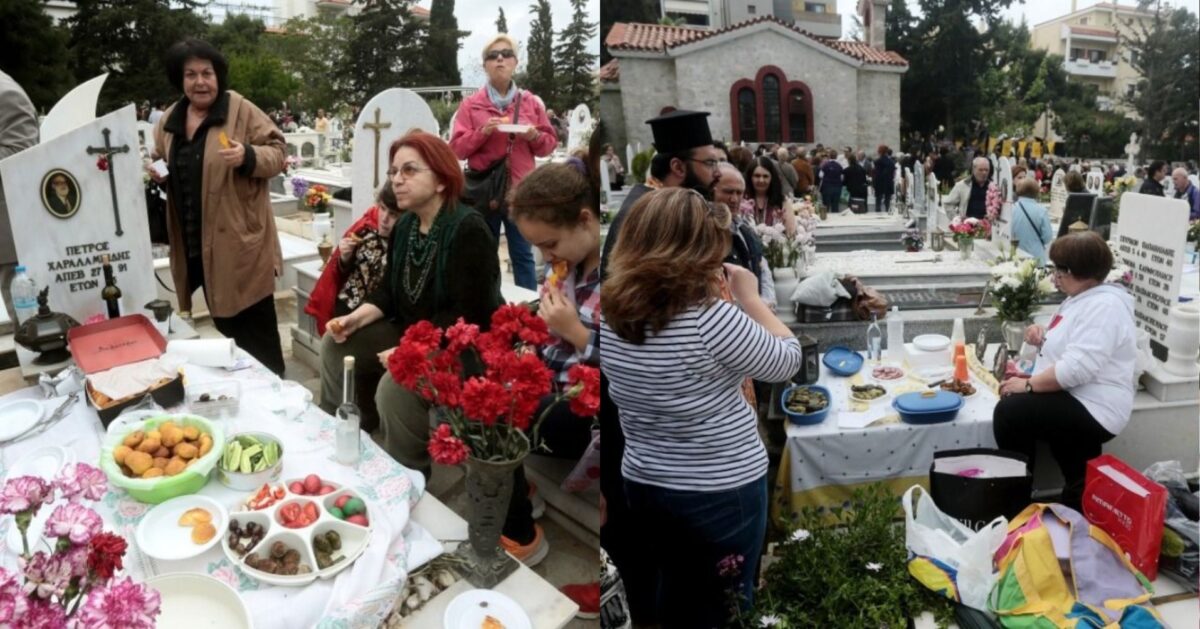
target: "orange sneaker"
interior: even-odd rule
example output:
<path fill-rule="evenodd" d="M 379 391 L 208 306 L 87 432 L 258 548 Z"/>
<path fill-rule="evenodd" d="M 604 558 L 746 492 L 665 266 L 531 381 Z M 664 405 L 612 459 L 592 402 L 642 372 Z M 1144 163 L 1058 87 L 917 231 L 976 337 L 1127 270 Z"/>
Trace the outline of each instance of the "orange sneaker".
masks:
<path fill-rule="evenodd" d="M 529 567 L 535 566 L 545 559 L 549 551 L 549 545 L 545 538 L 543 528 L 535 522 L 535 537 L 530 543 L 523 545 L 505 536 L 500 536 L 500 544 L 502 549 L 514 556 L 517 560 Z"/>

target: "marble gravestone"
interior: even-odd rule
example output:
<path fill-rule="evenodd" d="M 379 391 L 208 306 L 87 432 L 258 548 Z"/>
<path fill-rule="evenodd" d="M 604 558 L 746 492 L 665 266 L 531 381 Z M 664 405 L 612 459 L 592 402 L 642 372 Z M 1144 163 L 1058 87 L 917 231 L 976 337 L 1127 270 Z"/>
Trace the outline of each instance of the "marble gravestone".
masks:
<path fill-rule="evenodd" d="M 926 211 L 926 202 L 925 179 L 923 166 L 921 162 L 917 160 L 914 164 L 912 172 L 913 184 L 910 188 L 911 192 L 911 205 L 916 216 L 924 216 Z"/>
<path fill-rule="evenodd" d="M 87 122 L 95 119 L 99 93 L 108 75 L 107 73 L 93 78 L 75 87 L 58 101 L 41 122 L 39 130 L 39 142 L 45 143 Z"/>
<path fill-rule="evenodd" d="M 1186 201 L 1126 191 L 1121 198 L 1121 212 L 1115 239 L 1118 250 L 1118 262 L 1128 267 L 1133 273 L 1132 293 L 1135 300 L 1135 324 L 1150 335 L 1151 347 L 1157 359 L 1167 361 L 1165 343 L 1169 326 L 1171 308 L 1176 304 L 1180 288 L 1189 211 Z"/>
<path fill-rule="evenodd" d="M 131 104 L 0 162 L 0 170 L 11 216 L 18 258 L 40 287 L 49 287 L 50 309 L 68 314 L 81 323 L 96 315 L 105 315 L 105 305 L 100 296 L 103 283 L 101 256 L 109 255 L 122 294 L 121 309 L 124 314 L 140 313 L 145 304 L 157 298 L 143 183 L 143 167 L 139 152 L 135 107 Z M 28 365 L 36 355 L 18 347 L 18 357 L 22 365 Z M 107 167 L 102 171 L 97 161 L 107 154 Z"/>
<path fill-rule="evenodd" d="M 1056 220 L 1061 219 L 1064 211 L 1068 193 L 1064 183 L 1065 175 L 1061 169 L 1057 169 L 1052 176 L 1051 189 L 1051 201 L 1049 211 L 1052 220 Z"/>
<path fill-rule="evenodd" d="M 322 168 L 324 164 L 324 157 L 320 153 L 319 148 L 322 136 L 309 128 L 303 127 L 296 131 L 283 134 L 285 139 L 287 155 L 301 158 L 301 167 L 310 168 Z"/>
<path fill-rule="evenodd" d="M 609 173 L 609 169 L 606 163 L 602 161 L 599 167 L 600 183 L 600 196 L 602 203 L 606 201 L 611 190 L 611 183 Z"/>
<path fill-rule="evenodd" d="M 1094 168 L 1085 175 L 1085 190 L 1090 193 L 1098 195 L 1103 195 L 1104 174 L 1098 168 Z"/>
<path fill-rule="evenodd" d="M 1133 131 L 1130 135 L 1129 143 L 1124 147 L 1127 155 L 1126 168 L 1126 172 L 1131 174 L 1135 171 L 1137 157 L 1140 153 L 1140 146 L 1138 134 Z"/>
<path fill-rule="evenodd" d="M 412 129 L 419 129 L 435 135 L 439 135 L 440 127 L 429 106 L 421 96 L 410 90 L 402 88 L 392 88 L 381 92 L 372 97 L 362 109 L 354 129 L 352 192 L 352 208 L 351 221 L 357 220 L 374 202 L 376 191 L 387 179 L 389 146 Z M 339 230 L 348 227 L 339 225 Z"/>
<path fill-rule="evenodd" d="M 589 109 L 586 104 L 580 104 L 570 113 L 568 129 L 568 139 L 565 146 L 568 152 L 581 148 L 587 148 L 587 145 L 593 125 L 592 117 Z"/>
<path fill-rule="evenodd" d="M 904 186 L 897 189 L 903 191 L 903 195 L 902 200 L 906 209 L 909 214 L 913 214 L 914 206 L 913 199 L 915 182 L 915 178 L 912 169 L 908 168 L 904 168 Z"/>
<path fill-rule="evenodd" d="M 633 173 L 634 148 L 632 144 L 627 144 L 625 154 L 626 152 L 626 160 L 624 164 L 627 173 Z M 640 182 L 634 182 L 637 183 L 642 183 Z"/>
<path fill-rule="evenodd" d="M 137 132 L 139 144 L 139 150 L 143 159 L 149 159 L 154 149 L 154 125 L 146 121 L 137 121 Z"/>
<path fill-rule="evenodd" d="M 1012 164 L 1008 157 L 1002 156 L 999 161 L 999 178 L 998 187 L 1002 200 L 1000 213 L 993 230 L 992 242 L 1007 243 L 1011 232 L 1011 214 L 1015 196 L 1012 173 Z"/>

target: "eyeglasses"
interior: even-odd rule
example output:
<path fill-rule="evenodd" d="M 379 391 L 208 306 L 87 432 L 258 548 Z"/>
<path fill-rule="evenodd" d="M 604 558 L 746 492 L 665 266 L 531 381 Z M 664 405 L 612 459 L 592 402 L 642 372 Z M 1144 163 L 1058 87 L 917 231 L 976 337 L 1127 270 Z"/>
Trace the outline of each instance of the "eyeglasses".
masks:
<path fill-rule="evenodd" d="M 495 61 L 504 58 L 515 58 L 515 52 L 511 49 L 508 48 L 504 49 L 489 51 L 484 58 L 488 61 Z"/>
<path fill-rule="evenodd" d="M 1058 266 L 1052 264 L 1048 264 L 1046 268 L 1052 273 L 1058 276 L 1066 275 L 1071 273 L 1071 271 L 1068 267 Z"/>
<path fill-rule="evenodd" d="M 416 176 L 420 173 L 432 170 L 433 169 L 420 167 L 412 163 L 406 163 L 397 170 L 394 166 L 387 171 L 387 176 L 393 179 L 398 172 L 405 181 Z"/>
<path fill-rule="evenodd" d="M 701 160 L 693 158 L 687 158 L 691 161 L 707 166 L 710 170 L 715 171 L 719 168 L 720 162 L 719 160 L 713 159 Z"/>

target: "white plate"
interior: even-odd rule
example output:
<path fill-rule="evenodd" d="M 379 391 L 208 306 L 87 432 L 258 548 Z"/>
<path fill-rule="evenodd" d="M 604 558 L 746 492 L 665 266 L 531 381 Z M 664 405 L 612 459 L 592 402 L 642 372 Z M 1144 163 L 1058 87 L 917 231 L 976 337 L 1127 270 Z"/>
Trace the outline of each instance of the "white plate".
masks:
<path fill-rule="evenodd" d="M 229 517 L 228 513 L 224 506 L 212 499 L 202 495 L 187 495 L 175 498 L 158 505 L 145 514 L 136 530 L 136 542 L 143 552 L 154 559 L 167 560 L 181 560 L 200 555 L 220 542 L 226 533 Z M 212 522 L 217 531 L 213 538 L 204 544 L 195 544 L 191 538 L 193 527 L 179 525 L 178 520 L 188 510 L 197 507 L 205 509 L 212 515 Z"/>
<path fill-rule="evenodd" d="M 925 351 L 940 351 L 949 347 L 951 342 L 950 338 L 943 335 L 935 334 L 926 334 L 917 336 L 913 340 L 913 345 L 918 349 Z"/>
<path fill-rule="evenodd" d="M 44 406 L 39 400 L 26 399 L 11 402 L 0 407 L 0 442 L 13 439 L 23 434 L 33 427 L 42 417 L 44 413 Z"/>
<path fill-rule="evenodd" d="M 464 592 L 451 601 L 446 610 L 444 617 L 444 629 L 480 629 L 486 616 L 491 616 L 503 623 L 506 629 L 532 629 L 532 624 L 528 615 L 514 600 L 493 590 L 476 589 Z"/>
<path fill-rule="evenodd" d="M 518 134 L 525 133 L 532 128 L 531 125 L 519 124 L 500 124 L 495 128 L 499 131 L 505 133 L 514 133 Z"/>
<path fill-rule="evenodd" d="M 884 363 L 879 365 L 872 366 L 868 374 L 869 379 L 877 383 L 885 385 L 903 382 L 908 377 L 908 371 L 898 365 Z M 888 367 L 898 369 L 903 373 L 899 377 L 890 379 L 881 378 L 874 376 L 874 369 L 881 367 Z"/>
<path fill-rule="evenodd" d="M 157 626 L 175 629 L 252 629 L 253 625 L 249 612 L 243 600 L 230 586 L 210 576 L 192 573 L 174 573 L 151 578 L 145 582 L 158 591 L 161 597 L 161 612 L 157 619 Z"/>

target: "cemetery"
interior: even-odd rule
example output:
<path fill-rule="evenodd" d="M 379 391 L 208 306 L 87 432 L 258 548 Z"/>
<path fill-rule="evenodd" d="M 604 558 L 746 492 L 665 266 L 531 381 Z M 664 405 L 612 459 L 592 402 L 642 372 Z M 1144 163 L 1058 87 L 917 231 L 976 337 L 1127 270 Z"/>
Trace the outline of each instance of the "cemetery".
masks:
<path fill-rule="evenodd" d="M 20 505 L 4 500 L 0 572 L 5 583 L 22 583 L 34 562 L 55 561 L 71 547 L 88 556 L 89 537 L 102 566 L 64 590 L 0 600 L 0 626 L 65 626 L 86 615 L 78 626 L 243 627 L 437 627 L 450 626 L 597 627 L 593 589 L 598 588 L 599 486 L 580 459 L 531 452 L 530 441 L 498 477 L 455 436 L 425 435 L 420 450 L 456 442 L 465 456 L 452 462 L 435 455 L 433 472 L 400 463 L 365 413 L 377 413 L 374 392 L 357 394 L 353 361 L 337 365 L 338 398 L 323 394 L 322 337 L 331 318 L 321 304 L 331 267 L 343 268 L 342 242 L 410 209 L 394 198 L 385 208 L 381 190 L 401 188 L 423 173 L 392 161 L 403 142 L 422 142 L 453 157 L 453 169 L 467 172 L 470 152 L 454 154 L 457 113 L 434 115 L 428 88 L 395 83 L 368 94 L 350 114 L 272 128 L 261 138 L 234 121 L 240 96 L 222 91 L 232 120 L 207 134 L 205 162 L 232 147 L 243 147 L 254 184 L 229 183 L 245 212 L 231 223 L 218 220 L 213 191 L 204 196 L 203 288 L 184 298 L 198 277 L 178 264 L 192 244 L 174 239 L 183 219 L 187 165 L 170 146 L 172 100 L 157 125 L 134 103 L 108 110 L 114 73 L 83 80 L 30 119 L 31 142 L 0 159 L 0 187 L 17 268 L 6 276 L 0 319 L 0 466 L 9 492 L 32 483 L 50 492 Z M 561 134 L 546 119 L 546 103 L 525 87 L 514 130 L 494 134 L 530 154 L 520 134 L 544 136 L 529 169 L 566 164 L 573 150 L 586 152 L 596 124 L 589 102 L 576 100 L 564 111 Z M 230 328 L 244 313 L 231 314 L 225 283 L 244 294 L 255 281 L 255 257 L 274 267 L 265 288 L 284 361 L 277 369 L 256 340 Z M 536 311 L 541 283 L 548 280 L 550 262 L 541 249 L 524 244 L 537 276 L 533 286 L 517 286 L 509 243 L 521 237 L 511 220 L 498 231 L 497 314 Z M 518 475 L 537 533 L 536 544 L 502 537 L 500 527 Z M 586 414 L 596 391 L 582 361 L 568 383 L 543 382 L 552 401 Z M 512 35 L 488 47 L 509 52 L 482 61 L 482 69 L 517 66 Z M 64 504 L 84 515 L 86 538 L 59 533 Z M 477 84 L 436 88 L 469 99 L 488 78 L 477 68 Z M 525 328 L 542 331 L 542 346 L 553 338 L 542 318 L 525 313 Z M 101 599 L 120 596 L 137 606 L 101 610 Z M 401 369 L 371 355 L 388 381 Z M 23 86 L 0 71 L 5 94 Z M 578 21 L 597 9 L 577 2 Z M 430 419 L 463 409 L 439 405 Z M 200 101 L 185 84 L 183 106 Z M 213 275 L 222 258 L 240 261 Z M 227 173 L 204 164 L 203 178 Z M 541 556 L 521 555 L 522 543 Z M 481 275 L 475 292 L 489 292 Z"/>

